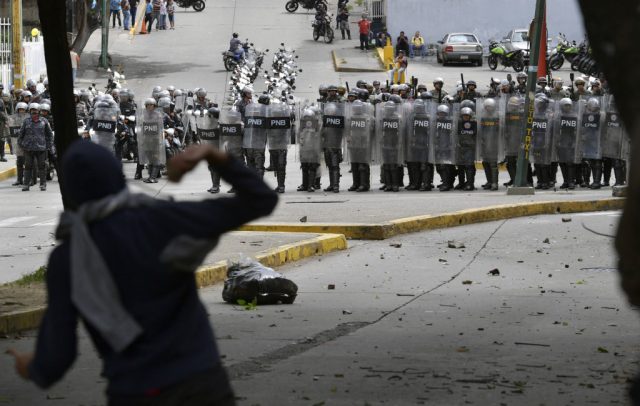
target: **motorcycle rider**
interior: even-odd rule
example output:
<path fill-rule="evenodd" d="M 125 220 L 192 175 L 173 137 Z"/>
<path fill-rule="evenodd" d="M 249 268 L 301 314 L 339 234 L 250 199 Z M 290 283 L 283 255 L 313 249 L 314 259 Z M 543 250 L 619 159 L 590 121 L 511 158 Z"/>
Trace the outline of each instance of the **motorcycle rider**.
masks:
<path fill-rule="evenodd" d="M 51 151 L 53 144 L 53 134 L 47 120 L 40 117 L 39 108 L 39 104 L 33 103 L 29 107 L 30 116 L 26 118 L 22 125 L 18 139 L 19 146 L 23 149 L 25 158 L 24 185 L 21 191 L 29 191 L 32 172 L 37 166 L 38 175 L 40 178 L 40 191 L 46 191 L 46 169 L 45 164 L 47 151 Z"/>
<path fill-rule="evenodd" d="M 244 57 L 244 49 L 243 45 L 241 41 L 238 37 L 239 37 L 238 33 L 233 33 L 231 38 L 230 40 L 229 51 L 234 53 L 234 57 L 236 61 L 241 61 Z"/>

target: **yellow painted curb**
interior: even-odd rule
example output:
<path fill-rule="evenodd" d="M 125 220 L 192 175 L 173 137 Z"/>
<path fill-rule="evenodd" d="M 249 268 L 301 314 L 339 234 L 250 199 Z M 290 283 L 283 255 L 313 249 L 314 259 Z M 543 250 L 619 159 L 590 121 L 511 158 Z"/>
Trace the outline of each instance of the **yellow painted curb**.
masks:
<path fill-rule="evenodd" d="M 38 327 L 46 309 L 45 305 L 40 307 L 35 308 L 25 311 L 19 311 L 13 312 L 0 316 L 0 334 L 10 334 L 33 329 Z"/>
<path fill-rule="evenodd" d="M 16 166 L 12 168 L 2 171 L 0 171 L 0 181 L 3 181 L 13 177 L 16 176 L 17 172 Z"/>
<path fill-rule="evenodd" d="M 327 234 L 281 246 L 255 254 L 256 259 L 265 266 L 274 267 L 313 256 L 347 249 L 348 245 L 344 235 L 334 234 Z M 10 334 L 38 328 L 45 311 L 47 307 L 43 306 L 26 311 L 17 311 L 0 316 L 0 334 Z M 220 261 L 209 266 L 201 267 L 195 274 L 196 284 L 198 288 L 214 285 L 225 280 L 227 273 L 227 261 Z"/>
<path fill-rule="evenodd" d="M 351 239 L 374 240 L 383 240 L 401 234 L 458 226 L 505 219 L 537 215 L 616 210 L 622 209 L 625 200 L 620 198 L 605 198 L 607 199 L 576 201 L 547 201 L 491 206 L 435 215 L 428 215 L 403 218 L 376 224 L 355 224 L 337 223 L 333 224 L 315 223 L 285 224 L 267 223 L 249 224 L 242 227 L 240 231 L 281 232 L 327 233 L 335 233 L 342 234 Z"/>

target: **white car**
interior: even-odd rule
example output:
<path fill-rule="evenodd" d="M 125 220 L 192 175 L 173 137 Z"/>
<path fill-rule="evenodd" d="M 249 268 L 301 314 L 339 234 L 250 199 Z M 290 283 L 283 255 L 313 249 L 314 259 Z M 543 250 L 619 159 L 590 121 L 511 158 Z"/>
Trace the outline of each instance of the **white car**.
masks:
<path fill-rule="evenodd" d="M 507 51 L 510 52 L 517 50 L 529 50 L 529 35 L 527 29 L 514 29 L 509 32 L 502 40 L 501 42 Z"/>

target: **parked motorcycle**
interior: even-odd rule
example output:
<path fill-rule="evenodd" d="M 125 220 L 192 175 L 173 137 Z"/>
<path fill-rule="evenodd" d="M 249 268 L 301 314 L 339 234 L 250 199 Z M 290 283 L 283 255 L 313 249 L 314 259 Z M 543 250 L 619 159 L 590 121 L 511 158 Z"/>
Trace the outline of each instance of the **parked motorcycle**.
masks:
<path fill-rule="evenodd" d="M 204 10 L 206 5 L 204 0 L 176 0 L 176 4 L 180 7 L 185 8 L 193 7 L 193 8 L 196 12 L 200 12 Z"/>
<path fill-rule="evenodd" d="M 313 27 L 313 37 L 314 41 L 318 41 L 322 35 L 325 43 L 331 43 L 334 38 L 334 32 L 331 26 L 331 18 L 325 14 L 321 20 L 315 19 L 312 25 Z"/>
<path fill-rule="evenodd" d="M 558 44 L 554 50 L 553 50 L 549 60 L 549 67 L 553 70 L 559 70 L 563 66 L 565 59 L 571 64 L 578 55 L 580 50 L 575 40 L 571 43 L 567 40 L 564 34 L 560 33 L 558 37 Z"/>
<path fill-rule="evenodd" d="M 242 45 L 244 52 L 244 60 L 240 59 L 236 56 L 234 52 L 230 51 L 226 51 L 222 52 L 223 59 L 223 63 L 227 71 L 232 71 L 240 64 L 245 60 L 249 58 L 253 60 L 260 67 L 263 62 L 265 52 L 268 52 L 268 49 L 264 52 L 251 48 L 255 44 L 249 43 L 247 39 Z"/>
<path fill-rule="evenodd" d="M 524 68 L 524 63 L 523 50 L 516 50 L 508 52 L 505 47 L 494 40 L 490 40 L 489 51 L 490 49 L 490 55 L 488 59 L 488 64 L 491 70 L 496 70 L 499 64 L 501 64 L 505 67 L 512 67 L 517 72 L 521 72 Z"/>
<path fill-rule="evenodd" d="M 285 5 L 285 10 L 293 14 L 301 5 L 305 9 L 310 10 L 314 9 L 317 11 L 327 11 L 328 5 L 326 0 L 289 0 Z"/>

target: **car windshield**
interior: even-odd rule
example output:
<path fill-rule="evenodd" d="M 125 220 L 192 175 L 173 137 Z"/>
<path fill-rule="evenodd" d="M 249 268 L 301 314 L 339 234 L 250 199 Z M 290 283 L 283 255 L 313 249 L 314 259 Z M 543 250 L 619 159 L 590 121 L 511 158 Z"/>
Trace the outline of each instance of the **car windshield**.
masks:
<path fill-rule="evenodd" d="M 468 42 L 474 43 L 478 42 L 475 36 L 474 35 L 466 34 L 456 34 L 450 36 L 447 42 L 450 43 L 470 43 Z"/>
<path fill-rule="evenodd" d="M 514 32 L 512 39 L 513 42 L 527 42 L 529 41 L 528 34 L 526 31 L 518 31 Z"/>

